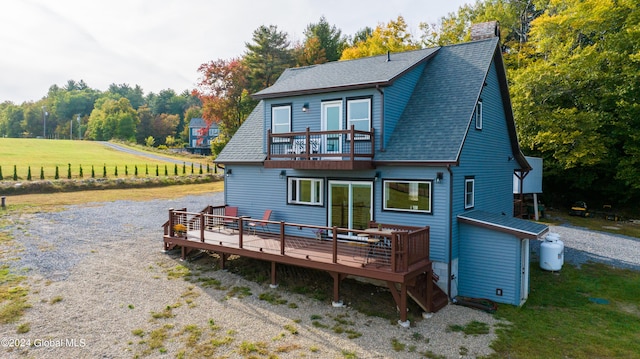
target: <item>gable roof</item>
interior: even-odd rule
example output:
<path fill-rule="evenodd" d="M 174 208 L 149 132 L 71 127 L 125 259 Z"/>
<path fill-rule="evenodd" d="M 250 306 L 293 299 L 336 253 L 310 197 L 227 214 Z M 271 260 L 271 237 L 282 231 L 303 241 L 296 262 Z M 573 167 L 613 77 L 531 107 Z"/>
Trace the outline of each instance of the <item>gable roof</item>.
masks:
<path fill-rule="evenodd" d="M 215 162 L 219 163 L 230 162 L 259 163 L 263 162 L 266 158 L 263 147 L 264 110 L 263 112 L 264 105 L 262 100 L 254 109 L 217 157 Z"/>
<path fill-rule="evenodd" d="M 543 224 L 532 222 L 505 215 L 495 214 L 478 210 L 464 213 L 457 216 L 459 222 L 466 223 L 499 231 L 518 236 L 518 238 L 527 238 L 534 239 L 538 238 L 544 234 L 549 230 L 548 226 Z"/>
<path fill-rule="evenodd" d="M 456 163 L 477 102 L 481 92 L 498 44 L 498 38 L 464 43 L 443 47 L 425 69 L 386 147 L 386 151 L 376 154 L 375 161 L 439 162 Z M 421 136 L 414 136 L 419 132 Z"/>
<path fill-rule="evenodd" d="M 369 88 L 377 85 L 384 86 L 391 84 L 394 80 L 423 62 L 436 53 L 439 47 L 431 48 L 343 61 L 336 61 L 318 65 L 286 69 L 273 85 L 252 95 L 255 99 L 260 99 L 316 93 L 359 88 Z"/>
<path fill-rule="evenodd" d="M 207 125 L 206 121 L 202 118 L 192 118 L 189 123 L 189 127 L 192 128 L 199 128 L 206 127 Z M 218 128 L 218 124 L 214 122 L 212 122 L 209 127 L 212 128 Z"/>

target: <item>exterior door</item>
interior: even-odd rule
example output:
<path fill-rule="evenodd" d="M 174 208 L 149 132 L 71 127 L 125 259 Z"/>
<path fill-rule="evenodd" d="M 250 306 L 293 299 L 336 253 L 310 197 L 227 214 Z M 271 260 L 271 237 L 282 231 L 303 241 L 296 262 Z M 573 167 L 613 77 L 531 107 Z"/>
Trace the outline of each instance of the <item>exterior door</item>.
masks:
<path fill-rule="evenodd" d="M 334 131 L 343 129 L 342 101 L 329 101 L 322 103 L 321 130 L 324 131 Z M 323 150 L 320 152 L 327 153 L 342 153 L 342 135 L 338 134 L 328 134 L 323 136 L 322 146 Z M 328 157 L 324 158 L 330 160 L 334 160 L 337 158 Z"/>
<path fill-rule="evenodd" d="M 368 222 L 372 220 L 373 206 L 373 182 L 367 181 L 329 181 L 329 220 L 328 227 L 334 226 L 351 229 L 364 229 L 368 228 Z"/>

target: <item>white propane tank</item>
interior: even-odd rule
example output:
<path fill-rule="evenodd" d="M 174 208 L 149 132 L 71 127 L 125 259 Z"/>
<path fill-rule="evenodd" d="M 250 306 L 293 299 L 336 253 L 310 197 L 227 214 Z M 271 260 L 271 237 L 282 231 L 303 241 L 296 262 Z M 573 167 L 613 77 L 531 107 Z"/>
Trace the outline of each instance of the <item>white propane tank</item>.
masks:
<path fill-rule="evenodd" d="M 540 247 L 540 266 L 543 270 L 554 271 L 558 271 L 561 269 L 564 262 L 564 245 L 560 238 L 559 234 L 555 233 L 550 233 L 545 238 Z"/>

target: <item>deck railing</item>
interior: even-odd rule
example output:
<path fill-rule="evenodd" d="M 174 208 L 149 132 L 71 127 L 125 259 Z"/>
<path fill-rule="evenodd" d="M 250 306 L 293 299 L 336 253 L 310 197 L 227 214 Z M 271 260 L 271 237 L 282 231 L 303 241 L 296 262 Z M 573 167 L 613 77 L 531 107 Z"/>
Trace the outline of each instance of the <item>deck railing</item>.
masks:
<path fill-rule="evenodd" d="M 346 130 L 320 131 L 311 131 L 308 127 L 305 132 L 273 133 L 268 129 L 267 160 L 276 160 L 280 159 L 291 160 L 316 160 L 320 159 L 337 160 L 343 160 L 372 159 L 374 156 L 374 131 L 365 131 L 355 130 L 353 124 L 350 129 Z"/>
<path fill-rule="evenodd" d="M 413 227 L 381 223 L 381 227 L 391 231 L 379 236 L 369 231 L 321 226 L 255 219 L 241 216 L 233 217 L 224 215 L 224 206 L 209 207 L 199 213 L 182 210 L 169 210 L 169 219 L 165 225 L 165 236 L 205 242 L 205 231 L 215 232 L 224 227 L 237 234 L 237 242 L 233 245 L 237 248 L 283 255 L 293 255 L 300 253 L 304 242 L 306 253 L 309 253 L 309 240 L 318 240 L 317 244 L 325 245 L 316 248 L 329 248 L 326 244 L 331 243 L 330 249 L 307 254 L 307 259 L 313 260 L 314 256 L 326 258 L 329 256 L 332 263 L 338 263 L 338 257 L 342 260 L 350 260 L 358 255 L 360 259 L 372 256 L 374 263 L 390 267 L 392 272 L 407 272 L 412 265 L 429 259 L 429 227 Z M 263 238 L 277 239 L 277 248 L 256 247 L 247 235 L 253 233 Z M 374 245 L 367 241 L 368 236 L 387 237 Z M 176 224 L 183 224 L 186 228 L 186 233 L 176 232 Z M 370 222 L 371 229 L 379 226 L 376 222 Z M 256 224 L 264 224 L 264 226 L 255 226 Z M 255 225 L 249 227 L 249 222 Z"/>

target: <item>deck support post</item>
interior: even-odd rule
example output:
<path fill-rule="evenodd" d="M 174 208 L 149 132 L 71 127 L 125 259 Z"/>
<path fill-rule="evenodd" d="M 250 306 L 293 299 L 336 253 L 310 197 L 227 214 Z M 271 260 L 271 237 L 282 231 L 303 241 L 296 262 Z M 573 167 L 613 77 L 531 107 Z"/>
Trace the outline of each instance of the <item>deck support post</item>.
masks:
<path fill-rule="evenodd" d="M 220 269 L 223 270 L 225 269 L 226 262 L 227 256 L 227 254 L 223 253 L 218 253 L 218 254 L 220 258 L 220 262 L 219 260 L 220 265 Z"/>
<path fill-rule="evenodd" d="M 277 287 L 277 280 L 276 267 L 276 263 L 277 262 L 273 261 L 271 263 L 271 285 L 270 283 L 271 288 L 273 288 Z"/>
<path fill-rule="evenodd" d="M 402 323 L 408 323 L 407 318 L 407 283 L 400 283 L 400 290 L 398 290 L 394 282 L 387 281 L 387 285 L 396 303 L 399 310 L 400 319 L 398 323 L 403 326 L 406 325 Z"/>
<path fill-rule="evenodd" d="M 329 272 L 329 273 L 333 278 L 334 282 L 333 283 L 333 303 L 339 303 L 340 301 L 340 297 L 339 293 L 340 283 L 347 275 L 342 273 L 336 272 Z"/>

